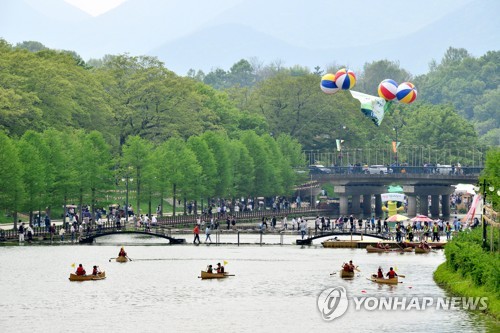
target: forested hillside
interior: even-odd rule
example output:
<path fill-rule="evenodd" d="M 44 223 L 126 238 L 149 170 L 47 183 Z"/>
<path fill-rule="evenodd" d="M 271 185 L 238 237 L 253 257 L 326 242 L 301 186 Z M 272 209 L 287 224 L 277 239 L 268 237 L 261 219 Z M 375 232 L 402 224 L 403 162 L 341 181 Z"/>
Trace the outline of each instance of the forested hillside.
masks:
<path fill-rule="evenodd" d="M 147 56 L 111 55 L 85 63 L 75 52 L 51 50 L 36 42 L 27 42 L 14 46 L 0 40 L 0 188 L 0 208 L 11 212 L 40 210 L 69 200 L 96 205 L 124 198 L 109 197 L 110 190 L 123 189 L 125 179 L 136 179 L 132 186 L 137 205 L 146 202 L 163 202 L 163 198 L 172 197 L 194 200 L 215 197 L 290 195 L 298 182 L 303 181 L 294 170 L 319 160 L 305 160 L 302 150 L 335 150 L 335 139 L 342 139 L 344 152 L 350 148 L 354 155 L 340 160 L 341 164 L 373 163 L 373 158 L 361 153 L 378 150 L 388 152 L 386 163 L 395 162 L 389 147 L 396 137 L 402 144 L 399 162 L 439 162 L 443 157 L 439 150 L 446 149 L 446 161 L 474 164 L 484 155 L 484 146 L 470 157 L 470 149 L 479 147 L 475 124 L 485 143 L 498 144 L 498 52 L 491 52 L 478 59 L 469 56 L 465 50 L 450 49 L 439 64 L 434 64 L 428 74 L 415 78 L 396 63 L 383 60 L 367 64 L 359 74 L 356 89 L 373 95 L 379 81 L 388 77 L 401 81 L 410 80 L 415 82 L 420 92 L 417 102 L 410 105 L 396 104 L 378 127 L 360 111 L 360 104 L 346 91 L 327 96 L 319 88 L 320 76 L 337 68 L 311 70 L 298 66 L 284 67 L 278 62 L 268 65 L 242 60 L 234 64 L 229 71 L 218 69 L 206 74 L 192 70 L 186 78 L 169 71 L 157 58 Z M 409 158 L 412 150 L 421 152 L 417 161 Z"/>
<path fill-rule="evenodd" d="M 191 71 L 188 77 L 177 76 L 155 58 L 146 56 L 112 55 L 86 63 L 74 52 L 49 50 L 32 43 L 24 43 L 14 47 L 3 41 L 0 45 L 0 63 L 3 69 L 0 73 L 0 127 L 10 136 L 19 137 L 28 129 L 39 131 L 49 128 L 58 129 L 74 128 L 100 131 L 116 152 L 129 135 L 137 135 L 158 144 L 171 137 L 187 138 L 211 130 L 223 131 L 233 138 L 239 130 L 254 130 L 258 133 L 288 134 L 299 141 L 305 149 L 332 149 L 337 138 L 343 138 L 349 147 L 359 147 L 389 145 L 394 139 L 393 127 L 399 128 L 399 137 L 404 144 L 439 146 L 460 144 L 476 146 L 479 142 L 476 133 L 480 133 L 483 143 L 498 144 L 499 99 L 498 86 L 498 52 L 491 52 L 478 59 L 469 56 L 465 50 L 449 49 L 441 62 L 432 66 L 430 73 L 415 78 L 396 63 L 383 60 L 367 64 L 358 75 L 358 83 L 353 89 L 375 95 L 378 82 L 388 77 L 398 81 L 413 80 L 419 91 L 417 102 L 411 105 L 397 104 L 385 118 L 380 127 L 375 126 L 359 112 L 359 103 L 344 91 L 332 96 L 323 94 L 318 87 L 320 75 L 338 68 L 312 70 L 298 66 L 288 68 L 276 63 L 265 65 L 255 61 L 240 60 L 227 71 L 219 68 L 209 73 Z"/>

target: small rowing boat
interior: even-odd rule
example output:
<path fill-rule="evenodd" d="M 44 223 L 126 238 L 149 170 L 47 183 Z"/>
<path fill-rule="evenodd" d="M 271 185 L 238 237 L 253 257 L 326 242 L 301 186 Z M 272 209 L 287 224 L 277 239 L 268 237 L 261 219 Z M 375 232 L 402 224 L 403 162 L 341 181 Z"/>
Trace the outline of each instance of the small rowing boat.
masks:
<path fill-rule="evenodd" d="M 373 282 L 375 282 L 381 284 L 398 284 L 398 277 L 390 278 L 384 279 L 386 278 L 377 278 L 376 275 L 371 275 L 373 276 L 369 279 Z"/>
<path fill-rule="evenodd" d="M 354 272 L 345 271 L 344 269 L 341 269 L 340 272 L 340 277 L 343 278 L 352 278 L 356 275 L 355 274 Z"/>
<path fill-rule="evenodd" d="M 119 256 L 115 259 L 117 263 L 118 262 L 123 263 L 129 261 L 129 259 L 127 257 L 123 256 Z"/>
<path fill-rule="evenodd" d="M 403 252 L 413 252 L 413 247 L 405 247 L 403 250 Z"/>
<path fill-rule="evenodd" d="M 415 253 L 429 253 L 431 250 L 431 248 L 426 249 L 424 248 L 419 247 L 415 247 Z"/>
<path fill-rule="evenodd" d="M 381 248 L 375 247 L 371 245 L 368 245 L 366 248 L 367 252 L 370 253 L 388 252 L 392 251 L 390 250 L 392 249 Z"/>
<path fill-rule="evenodd" d="M 229 276 L 229 274 L 228 272 L 222 273 L 210 273 L 203 271 L 201 271 L 201 279 L 214 279 L 225 278 Z"/>
<path fill-rule="evenodd" d="M 71 281 L 82 281 L 101 280 L 106 278 L 104 270 L 103 272 L 101 272 L 96 275 L 78 275 L 71 273 L 69 279 Z"/>

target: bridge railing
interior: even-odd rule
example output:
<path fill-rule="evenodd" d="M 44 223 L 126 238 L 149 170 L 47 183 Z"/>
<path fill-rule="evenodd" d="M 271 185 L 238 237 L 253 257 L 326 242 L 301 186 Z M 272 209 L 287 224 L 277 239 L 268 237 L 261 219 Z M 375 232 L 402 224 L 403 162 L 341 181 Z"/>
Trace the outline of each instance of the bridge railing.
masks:
<path fill-rule="evenodd" d="M 458 167 L 460 168 L 449 166 L 404 166 L 400 165 L 396 166 L 388 166 L 382 169 L 378 168 L 369 168 L 362 166 L 350 166 L 344 167 L 336 166 L 324 167 L 320 168 L 312 167 L 310 169 L 310 174 L 379 174 L 420 174 L 455 176 L 479 175 L 483 169 L 483 167 Z"/>
<path fill-rule="evenodd" d="M 51 233 L 48 228 L 35 226 L 32 227 L 33 231 L 32 237 L 34 241 L 41 238 L 48 239 L 58 240 L 62 238 L 59 234 L 61 229 L 65 229 L 64 237 L 65 241 L 72 238 L 76 239 L 96 234 L 119 230 L 126 230 L 143 231 L 148 230 L 145 225 L 138 226 L 131 222 L 125 223 L 121 220 L 119 224 L 115 221 L 104 221 L 103 219 L 101 223 L 81 224 L 83 227 L 81 231 L 77 227 L 72 236 L 71 232 L 71 225 L 67 223 L 55 226 L 55 232 Z M 171 229 L 158 224 L 156 225 L 150 225 L 149 229 L 149 233 L 160 233 L 163 235 L 171 237 Z M 7 230 L 0 230 L 0 240 L 5 240 L 18 239 L 19 235 L 18 231 L 14 229 Z M 28 233 L 25 231 L 25 241 L 28 241 Z"/>
<path fill-rule="evenodd" d="M 329 211 L 329 209 L 325 208 L 297 207 L 299 208 L 279 209 L 274 210 L 266 209 L 257 210 L 257 209 L 251 211 L 237 212 L 221 214 L 214 213 L 210 216 L 209 214 L 200 214 L 182 215 L 159 217 L 158 220 L 159 225 L 177 226 L 182 225 L 192 225 L 196 223 L 199 218 L 202 221 L 209 222 L 211 218 L 218 219 L 220 224 L 224 224 L 228 216 L 234 217 L 236 221 L 257 220 L 263 217 L 282 216 L 286 215 L 289 217 L 310 214 L 317 215 Z"/>

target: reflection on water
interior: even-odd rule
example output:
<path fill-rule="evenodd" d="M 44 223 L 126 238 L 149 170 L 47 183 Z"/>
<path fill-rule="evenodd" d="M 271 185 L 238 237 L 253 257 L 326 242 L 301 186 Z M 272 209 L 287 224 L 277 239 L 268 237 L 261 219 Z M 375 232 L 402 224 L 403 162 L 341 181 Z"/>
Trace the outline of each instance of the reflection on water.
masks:
<path fill-rule="evenodd" d="M 77 331 L 112 332 L 120 330 L 125 332 L 196 331 L 222 329 L 237 332 L 325 332 L 349 327 L 358 332 L 381 332 L 391 330 L 409 332 L 482 332 L 497 328 L 464 311 L 439 311 L 431 309 L 409 312 L 355 311 L 351 305 L 345 315 L 330 322 L 323 321 L 316 305 L 316 298 L 324 289 L 336 286 L 344 286 L 349 296 L 445 296 L 445 292 L 433 282 L 432 273 L 444 259 L 441 252 L 424 255 L 390 253 L 386 254 L 367 254 L 365 250 L 351 249 L 325 249 L 318 246 L 306 247 L 288 246 L 164 246 L 155 240 L 120 235 L 93 246 L 32 246 L 0 247 L 0 283 L 2 296 L 0 300 L 0 321 L 3 332 L 58 332 Z M 99 281 L 68 282 L 72 263 L 83 263 L 89 272 L 94 264 L 106 271 L 107 279 Z M 366 279 L 379 265 L 386 270 L 391 266 L 408 277 L 398 286 L 378 285 Z M 227 260 L 226 270 L 236 275 L 227 279 L 201 281 L 198 277 L 207 264 L 214 264 Z M 342 263 L 351 259 L 362 270 L 354 280 L 343 280 L 329 273 L 338 271 Z M 133 262 L 122 264 L 108 261 L 116 256 L 121 244 L 129 244 L 126 249 Z M 143 244 L 132 246 L 136 241 Z"/>

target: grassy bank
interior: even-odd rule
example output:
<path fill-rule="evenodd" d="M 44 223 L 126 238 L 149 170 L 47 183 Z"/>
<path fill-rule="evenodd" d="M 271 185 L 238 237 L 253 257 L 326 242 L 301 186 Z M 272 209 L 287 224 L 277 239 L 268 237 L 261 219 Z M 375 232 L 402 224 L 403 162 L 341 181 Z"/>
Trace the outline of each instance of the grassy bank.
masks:
<path fill-rule="evenodd" d="M 447 266 L 446 262 L 439 266 L 437 270 L 434 273 L 434 280 L 443 288 L 455 295 L 466 297 L 488 297 L 488 307 L 486 312 L 496 320 L 500 320 L 500 299 L 486 287 L 482 286 L 476 286 L 470 277 L 465 277 L 459 273 L 451 271 Z"/>
<path fill-rule="evenodd" d="M 500 259 L 499 250 L 496 245 L 493 252 L 487 251 L 481 247 L 482 241 L 482 232 L 481 227 L 469 232 L 462 232 L 446 245 L 445 250 L 446 262 L 440 265 L 434 274 L 434 280 L 445 289 L 458 296 L 471 297 L 488 297 L 488 309 L 485 311 L 497 320 L 500 320 Z M 498 239 L 499 230 L 495 230 L 494 240 Z"/>

